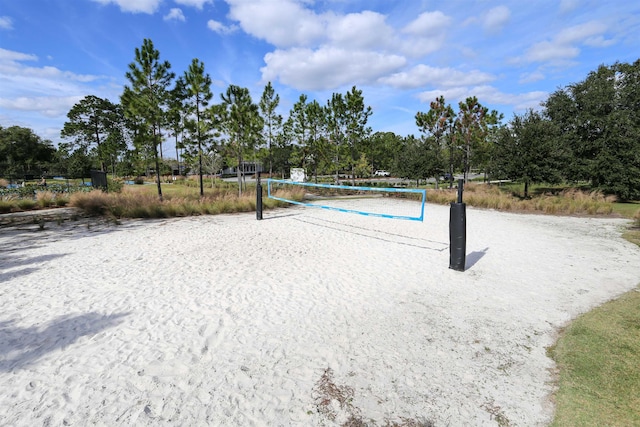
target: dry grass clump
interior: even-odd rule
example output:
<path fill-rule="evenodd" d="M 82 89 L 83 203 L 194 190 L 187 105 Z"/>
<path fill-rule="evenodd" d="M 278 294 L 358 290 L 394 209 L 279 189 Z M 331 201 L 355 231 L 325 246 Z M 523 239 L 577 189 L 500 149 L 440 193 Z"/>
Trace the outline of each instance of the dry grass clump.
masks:
<path fill-rule="evenodd" d="M 255 189 L 247 191 L 240 196 L 231 188 L 222 188 L 218 191 L 210 191 L 202 198 L 192 191 L 179 191 L 165 196 L 163 201 L 159 200 L 157 194 L 135 191 L 124 191 L 120 193 L 105 193 L 99 190 L 95 190 L 87 193 L 75 193 L 70 200 L 70 205 L 81 209 L 90 215 L 105 215 L 117 218 L 155 218 L 178 217 L 197 215 L 231 213 L 256 211 L 256 196 Z M 263 208 L 266 209 L 288 205 L 285 203 L 263 197 Z M 281 196 L 297 200 L 301 200 L 304 193 L 300 192 L 289 191 L 287 195 Z"/>
<path fill-rule="evenodd" d="M 50 191 L 38 191 L 36 194 L 36 200 L 38 205 L 42 208 L 48 208 L 54 206 L 58 206 L 58 199 L 62 200 L 63 198 L 58 196 L 57 194 Z"/>
<path fill-rule="evenodd" d="M 528 199 L 521 198 L 502 190 L 497 186 L 475 183 L 468 183 L 464 188 L 463 201 L 470 206 L 507 211 L 524 212 L 531 212 L 560 215 L 572 215 L 576 214 L 589 215 L 610 215 L 613 211 L 613 204 L 616 200 L 615 196 L 606 196 L 598 191 L 585 192 L 575 189 L 564 190 L 558 194 L 545 194 Z M 427 199 L 430 203 L 448 204 L 457 200 L 457 189 L 429 190 Z"/>
<path fill-rule="evenodd" d="M 101 215 L 106 213 L 110 198 L 110 194 L 102 192 L 101 190 L 94 190 L 84 193 L 74 193 L 70 198 L 69 205 L 81 209 L 90 215 Z"/>

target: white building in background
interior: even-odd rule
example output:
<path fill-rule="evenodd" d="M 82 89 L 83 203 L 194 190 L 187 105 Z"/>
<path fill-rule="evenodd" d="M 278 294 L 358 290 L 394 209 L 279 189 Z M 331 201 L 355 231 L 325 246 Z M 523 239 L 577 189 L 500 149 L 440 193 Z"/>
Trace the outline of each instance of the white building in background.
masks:
<path fill-rule="evenodd" d="M 305 169 L 301 168 L 291 168 L 290 171 L 290 179 L 295 182 L 305 182 L 306 180 L 306 176 Z"/>
<path fill-rule="evenodd" d="M 263 166 L 261 162 L 241 162 L 240 167 L 241 175 L 254 175 L 259 172 L 264 172 Z M 222 170 L 222 175 L 237 175 L 238 167 L 228 167 Z"/>

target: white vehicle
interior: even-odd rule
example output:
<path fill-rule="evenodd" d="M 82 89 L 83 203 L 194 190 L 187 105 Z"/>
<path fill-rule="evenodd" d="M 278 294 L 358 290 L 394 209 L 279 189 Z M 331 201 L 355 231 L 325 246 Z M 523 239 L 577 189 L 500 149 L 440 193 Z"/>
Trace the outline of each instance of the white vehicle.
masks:
<path fill-rule="evenodd" d="M 385 170 L 377 170 L 374 172 L 374 176 L 389 177 L 391 173 Z"/>

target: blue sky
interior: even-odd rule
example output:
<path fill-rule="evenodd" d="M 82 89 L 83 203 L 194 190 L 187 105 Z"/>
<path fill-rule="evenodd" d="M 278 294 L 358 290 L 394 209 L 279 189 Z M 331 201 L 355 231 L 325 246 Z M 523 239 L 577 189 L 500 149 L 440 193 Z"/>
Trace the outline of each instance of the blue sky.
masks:
<path fill-rule="evenodd" d="M 69 109 L 86 95 L 95 95 L 117 103 L 126 81 L 125 73 L 143 39 L 149 37 L 176 74 L 181 76 L 194 57 L 202 60 L 214 83 L 215 102 L 230 83 L 249 88 L 256 103 L 269 80 L 281 98 L 280 114 L 286 115 L 302 93 L 324 105 L 333 92 L 344 93 L 356 84 L 373 110 L 369 123 L 374 131 L 392 131 L 402 135 L 419 134 L 414 118 L 417 111 L 428 111 L 430 101 L 441 95 L 457 110 L 457 103 L 472 94 L 484 105 L 504 113 L 505 121 L 529 108 L 536 108 L 553 90 L 581 81 L 599 66 L 640 59 L 640 2 L 628 0 L 511 0 L 501 1 L 361 0 L 0 0 L 0 125 L 29 127 L 42 137 L 57 142 Z"/>

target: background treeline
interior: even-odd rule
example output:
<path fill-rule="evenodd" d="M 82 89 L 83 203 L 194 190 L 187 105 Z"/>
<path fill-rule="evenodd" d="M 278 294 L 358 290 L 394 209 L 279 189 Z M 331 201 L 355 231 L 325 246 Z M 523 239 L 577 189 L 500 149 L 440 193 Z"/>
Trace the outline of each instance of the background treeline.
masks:
<path fill-rule="evenodd" d="M 461 173 L 466 179 L 472 170 L 491 180 L 513 180 L 525 183 L 525 198 L 531 183 L 583 183 L 624 200 L 640 200 L 640 61 L 601 66 L 583 81 L 555 90 L 537 111 L 530 110 L 503 123 L 502 115 L 485 107 L 473 96 L 453 107 L 442 97 L 436 98 L 425 112 L 418 112 L 415 117 L 419 135 L 400 136 L 390 132 L 373 132 L 367 122 L 373 111 L 365 102 L 361 91 L 354 87 L 346 93 L 335 93 L 323 104 L 302 94 L 285 118 L 279 112 L 280 97 L 268 82 L 259 100 L 254 101 L 247 88 L 231 85 L 215 99 L 211 87 L 212 81 L 202 62 L 195 58 L 183 75 L 177 76 L 172 72 L 170 63 L 161 59 L 151 40 L 145 39 L 125 74 L 128 81 L 117 103 L 90 94 L 71 108 L 61 134 L 64 141 L 57 148 L 28 129 L 16 126 L 0 129 L 0 175 L 8 178 L 42 174 L 87 177 L 91 169 L 98 169 L 119 177 L 156 176 L 158 195 L 162 198 L 161 176 L 177 171 L 181 174 L 192 173 L 200 176 L 200 190 L 203 195 L 202 175 L 219 173 L 225 168 L 234 167 L 242 192 L 242 166 L 247 162 L 260 162 L 267 173 L 286 178 L 291 167 L 304 167 L 312 180 L 324 179 L 340 180 L 344 175 L 369 178 L 378 169 L 388 170 L 395 176 L 417 181 Z"/>

